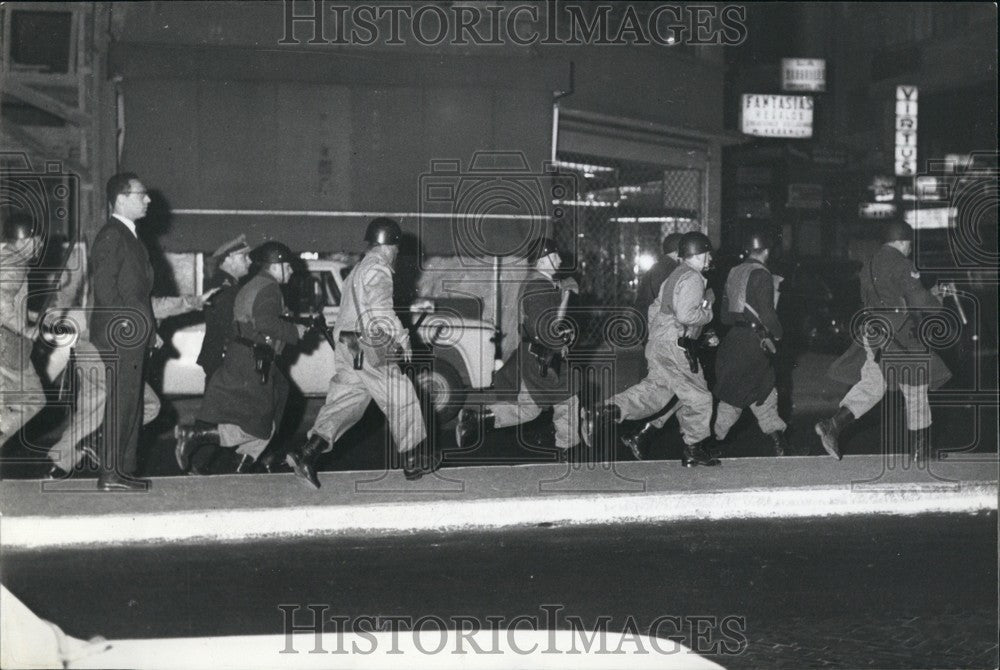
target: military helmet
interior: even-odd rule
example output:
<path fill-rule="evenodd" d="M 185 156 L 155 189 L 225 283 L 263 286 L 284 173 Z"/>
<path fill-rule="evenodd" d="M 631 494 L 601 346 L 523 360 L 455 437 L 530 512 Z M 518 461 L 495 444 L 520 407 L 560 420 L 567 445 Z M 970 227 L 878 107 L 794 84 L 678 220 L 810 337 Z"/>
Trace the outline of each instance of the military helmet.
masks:
<path fill-rule="evenodd" d="M 533 265 L 541 259 L 552 253 L 559 253 L 558 243 L 553 239 L 548 237 L 539 237 L 532 244 L 526 259 Z"/>
<path fill-rule="evenodd" d="M 264 243 L 257 247 L 250 253 L 250 257 L 253 262 L 259 265 L 270 265 L 276 263 L 290 263 L 294 260 L 294 256 L 289 247 L 282 243 L 277 241 L 272 240 Z"/>
<path fill-rule="evenodd" d="M 886 224 L 882 231 L 882 238 L 885 243 L 897 241 L 913 241 L 914 230 L 910 225 L 902 221 L 893 221 Z"/>
<path fill-rule="evenodd" d="M 402 232 L 398 223 L 393 219 L 386 217 L 378 217 L 370 222 L 367 227 L 364 237 L 365 241 L 372 245 L 398 245 L 402 236 Z"/>
<path fill-rule="evenodd" d="M 667 235 L 662 242 L 662 253 L 665 255 L 671 253 L 678 253 L 680 239 L 684 236 L 680 233 L 675 232 Z"/>
<path fill-rule="evenodd" d="M 3 227 L 3 242 L 14 242 L 38 236 L 35 230 L 30 216 L 22 213 L 15 213 L 4 218 Z"/>
<path fill-rule="evenodd" d="M 749 235 L 746 239 L 744 246 L 744 252 L 748 253 L 767 249 L 771 249 L 774 245 L 773 237 L 769 233 L 758 231 Z"/>
<path fill-rule="evenodd" d="M 678 246 L 678 253 L 681 258 L 689 258 L 696 255 L 712 251 L 712 247 L 711 242 L 707 236 L 700 232 L 688 232 L 683 235 L 679 241 Z"/>

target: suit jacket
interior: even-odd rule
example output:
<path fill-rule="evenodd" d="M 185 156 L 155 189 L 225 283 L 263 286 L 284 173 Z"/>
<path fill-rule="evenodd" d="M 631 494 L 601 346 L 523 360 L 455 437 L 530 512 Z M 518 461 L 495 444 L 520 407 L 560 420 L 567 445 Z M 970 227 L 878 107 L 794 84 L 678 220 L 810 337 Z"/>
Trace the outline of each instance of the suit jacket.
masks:
<path fill-rule="evenodd" d="M 94 302 L 90 323 L 91 342 L 102 352 L 119 351 L 123 349 L 136 349 L 143 351 L 155 342 L 156 325 L 151 304 L 153 273 L 145 247 L 122 222 L 110 216 L 108 221 L 99 231 L 94 241 L 90 263 Z"/>

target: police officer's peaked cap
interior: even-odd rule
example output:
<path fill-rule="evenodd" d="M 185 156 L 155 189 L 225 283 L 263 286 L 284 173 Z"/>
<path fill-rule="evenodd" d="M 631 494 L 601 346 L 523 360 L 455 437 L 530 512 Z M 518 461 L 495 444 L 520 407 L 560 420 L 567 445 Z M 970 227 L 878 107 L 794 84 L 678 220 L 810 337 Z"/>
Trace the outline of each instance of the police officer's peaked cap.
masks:
<path fill-rule="evenodd" d="M 548 237 L 540 237 L 533 242 L 528 254 L 527 259 L 531 264 L 535 264 L 542 258 L 552 253 L 559 253 L 558 243 L 553 239 Z"/>
<path fill-rule="evenodd" d="M 679 247 L 679 243 L 683 235 L 675 232 L 667 235 L 662 242 L 662 250 L 663 254 L 678 253 Z"/>
<path fill-rule="evenodd" d="M 6 242 L 13 242 L 33 237 L 38 235 L 35 230 L 30 216 L 23 213 L 16 212 L 12 214 L 4 217 L 3 226 L 3 240 Z"/>
<path fill-rule="evenodd" d="M 276 263 L 290 263 L 294 260 L 294 256 L 289 247 L 282 243 L 273 240 L 264 243 L 253 250 L 250 254 L 251 260 L 260 265 L 268 265 Z"/>
<path fill-rule="evenodd" d="M 748 253 L 754 251 L 758 251 L 774 247 L 774 239 L 769 233 L 757 231 L 747 237 L 744 247 L 744 251 Z"/>
<path fill-rule="evenodd" d="M 245 234 L 242 234 L 237 237 L 222 244 L 213 252 L 211 258 L 221 260 L 230 255 L 237 253 L 246 253 L 250 251 L 250 247 L 247 243 Z"/>
<path fill-rule="evenodd" d="M 913 228 L 908 224 L 902 221 L 893 221 L 888 223 L 883 227 L 882 238 L 885 243 L 897 241 L 912 241 L 914 233 Z"/>
<path fill-rule="evenodd" d="M 398 245 L 402 236 L 402 232 L 398 223 L 393 219 L 386 217 L 380 217 L 371 221 L 367 226 L 364 238 L 365 241 L 372 245 Z"/>
<path fill-rule="evenodd" d="M 688 258 L 700 254 L 712 251 L 712 247 L 711 242 L 707 236 L 700 232 L 687 232 L 680 238 L 678 251 L 681 258 Z"/>

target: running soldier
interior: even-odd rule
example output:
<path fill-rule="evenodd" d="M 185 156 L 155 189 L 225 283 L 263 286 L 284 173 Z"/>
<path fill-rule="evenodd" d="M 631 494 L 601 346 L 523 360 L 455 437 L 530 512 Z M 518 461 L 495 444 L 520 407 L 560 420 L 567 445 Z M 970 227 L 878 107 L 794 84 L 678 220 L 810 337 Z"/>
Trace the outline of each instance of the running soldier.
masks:
<path fill-rule="evenodd" d="M 365 256 L 351 271 L 344 281 L 344 295 L 334 332 L 338 345 L 335 350 L 335 369 L 325 401 L 303 447 L 286 455 L 286 461 L 300 479 L 317 490 L 321 486 L 316 473 L 316 462 L 322 454 L 331 451 L 335 442 L 362 417 L 373 399 L 385 415 L 398 452 L 402 455 L 404 475 L 408 480 L 415 480 L 436 470 L 440 464 L 440 458 L 426 441 L 426 430 L 419 400 L 413 385 L 400 369 L 396 359 L 400 356 L 408 362 L 412 357 L 408 333 L 393 310 L 393 274 L 402 234 L 399 224 L 391 219 L 380 216 L 368 225 L 364 236 L 369 248 Z"/>
<path fill-rule="evenodd" d="M 776 343 L 784 334 L 776 312 L 774 279 L 767 266 L 773 242 L 769 235 L 757 233 L 750 236 L 744 249 L 746 256 L 744 262 L 732 269 L 728 276 L 722 301 L 721 322 L 731 327 L 720 346 L 716 362 L 716 383 L 714 392 L 719 401 L 714 428 L 716 440 L 723 441 L 746 407 L 750 407 L 762 431 L 772 439 L 775 456 L 784 456 L 788 450 L 785 434 L 786 425 L 778 413 L 775 373 L 771 358 L 776 352 Z"/>
<path fill-rule="evenodd" d="M 683 235 L 679 243 L 681 262 L 662 285 L 658 299 L 650 309 L 650 335 L 646 350 L 649 372 L 643 381 L 611 399 L 591 415 L 583 412 L 584 430 L 592 436 L 603 423 L 611 421 L 618 423 L 628 418 L 641 418 L 659 410 L 672 391 L 678 398 L 678 417 L 685 445 L 682 463 L 686 468 L 698 465 L 712 466 L 720 464 L 709 452 L 712 399 L 698 361 L 698 346 L 702 328 L 711 321 L 714 295 L 702 273 L 710 264 L 712 247 L 709 238 L 700 232 L 691 232 Z"/>
<path fill-rule="evenodd" d="M 27 319 L 28 271 L 41 248 L 41 241 L 28 215 L 13 213 L 3 221 L 3 242 L 0 246 L 0 306 L 3 316 L 0 328 L 0 394 L 2 401 L 0 408 L 0 446 L 39 412 L 44 401 L 40 379 L 32 364 L 30 356 L 35 336 L 35 328 L 29 328 Z"/>
<path fill-rule="evenodd" d="M 887 319 L 890 331 L 886 342 L 879 342 L 879 334 L 866 331 L 862 337 L 863 343 L 856 342 L 830 367 L 830 377 L 855 384 L 843 399 L 835 415 L 816 424 L 815 429 L 826 452 L 839 460 L 842 456 L 838 438 L 843 429 L 875 406 L 887 391 L 885 371 L 892 368 L 892 378 L 904 396 L 906 421 L 914 456 L 918 461 L 929 457 L 931 416 L 927 389 L 937 389 L 949 380 L 952 375 L 939 356 L 920 341 L 918 334 L 918 318 L 921 311 L 936 311 L 942 307 L 936 289 L 929 291 L 922 285 L 919 273 L 909 259 L 913 243 L 913 229 L 905 222 L 892 222 L 883 229 L 883 244 L 862 269 L 859 276 L 863 306 L 873 317 Z M 915 362 L 899 359 L 907 354 L 929 360 L 928 376 L 923 379 Z M 895 359 L 888 362 L 882 358 L 884 353 Z"/>
<path fill-rule="evenodd" d="M 545 408 L 552 407 L 556 446 L 560 451 L 560 460 L 566 460 L 570 450 L 579 443 L 579 403 L 577 390 L 572 388 L 566 356 L 571 333 L 564 319 L 569 295 L 574 288 L 561 285 L 554 277 L 561 264 L 558 246 L 552 238 L 541 238 L 535 242 L 527 259 L 532 266 L 524 280 L 518 299 L 522 339 L 516 354 L 509 359 L 519 366 L 519 392 L 516 401 L 490 404 L 483 409 L 462 408 L 456 426 L 456 440 L 459 447 L 468 447 L 477 443 L 482 432 L 526 423 L 536 418 Z"/>

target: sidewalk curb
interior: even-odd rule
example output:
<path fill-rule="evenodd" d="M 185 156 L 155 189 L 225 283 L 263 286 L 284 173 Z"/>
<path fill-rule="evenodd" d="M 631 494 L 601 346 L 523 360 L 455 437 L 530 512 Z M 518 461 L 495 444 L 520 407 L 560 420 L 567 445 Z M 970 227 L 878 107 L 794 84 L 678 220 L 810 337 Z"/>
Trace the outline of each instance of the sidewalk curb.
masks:
<path fill-rule="evenodd" d="M 146 544 L 231 542 L 328 536 L 488 530 L 543 525 L 578 525 L 674 522 L 727 519 L 764 519 L 868 515 L 912 515 L 928 513 L 972 513 L 997 509 L 998 488 L 996 480 L 943 484 L 903 482 L 873 486 L 750 488 L 688 492 L 562 494 L 468 500 L 449 499 L 400 501 L 364 504 L 327 504 L 286 507 L 254 507 L 241 509 L 47 516 L 31 515 L 0 518 L 0 532 L 4 551 L 36 550 Z"/>

